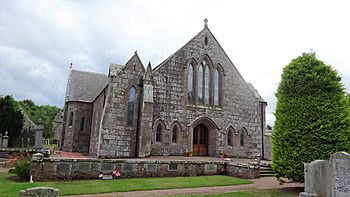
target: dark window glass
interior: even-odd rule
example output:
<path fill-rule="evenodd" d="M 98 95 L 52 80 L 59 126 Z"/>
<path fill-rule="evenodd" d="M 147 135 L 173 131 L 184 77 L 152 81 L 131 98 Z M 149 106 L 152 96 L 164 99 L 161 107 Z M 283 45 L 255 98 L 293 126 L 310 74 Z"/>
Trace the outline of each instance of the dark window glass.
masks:
<path fill-rule="evenodd" d="M 156 142 L 161 142 L 161 140 L 162 126 L 159 124 L 158 124 L 156 132 Z"/>
<path fill-rule="evenodd" d="M 128 126 L 132 126 L 134 121 L 134 117 L 135 109 L 134 111 L 136 100 L 136 91 L 134 87 L 131 87 L 129 92 L 128 105 L 128 109 L 127 124 Z"/>
<path fill-rule="evenodd" d="M 194 90 L 192 89 L 194 89 L 193 86 L 193 65 L 191 64 L 189 65 L 188 74 L 188 99 L 189 103 L 193 103 Z"/>
<path fill-rule="evenodd" d="M 85 126 L 85 117 L 83 117 L 81 118 L 80 131 L 83 131 Z"/>
<path fill-rule="evenodd" d="M 177 135 L 178 129 L 177 125 L 174 125 L 172 135 L 172 141 L 173 143 L 177 143 Z"/>
<path fill-rule="evenodd" d="M 214 105 L 219 106 L 220 104 L 219 90 L 219 86 L 220 78 L 219 71 L 217 70 L 215 71 L 214 80 Z"/>
<path fill-rule="evenodd" d="M 244 146 L 244 132 L 246 131 L 242 130 L 241 129 L 240 140 L 240 146 Z"/>
<path fill-rule="evenodd" d="M 200 64 L 198 71 L 198 77 L 197 75 L 198 81 L 198 102 L 199 104 L 203 104 L 204 103 L 203 96 L 203 68 Z"/>
<path fill-rule="evenodd" d="M 193 133 L 193 144 L 198 144 L 198 129 L 195 129 Z"/>
<path fill-rule="evenodd" d="M 232 146 L 232 130 L 229 130 L 227 136 L 227 144 L 231 146 Z"/>
<path fill-rule="evenodd" d="M 72 112 L 70 113 L 69 122 L 69 126 L 72 126 L 73 124 L 74 113 Z"/>
<path fill-rule="evenodd" d="M 204 99 L 204 104 L 209 105 L 209 98 L 210 84 L 209 67 L 210 66 L 206 65 L 205 71 L 205 75 L 204 82 L 205 80 Z"/>

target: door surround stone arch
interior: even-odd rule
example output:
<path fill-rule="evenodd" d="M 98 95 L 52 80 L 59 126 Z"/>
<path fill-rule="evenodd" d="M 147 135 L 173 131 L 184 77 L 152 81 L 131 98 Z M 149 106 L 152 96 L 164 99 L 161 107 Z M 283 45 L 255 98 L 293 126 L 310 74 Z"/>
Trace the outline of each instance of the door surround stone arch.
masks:
<path fill-rule="evenodd" d="M 187 125 L 189 130 L 189 136 L 188 142 L 190 150 L 191 151 L 193 151 L 193 132 L 194 128 L 201 124 L 205 126 L 208 130 L 208 156 L 212 157 L 216 157 L 218 154 L 218 148 L 219 144 L 218 142 L 219 128 L 214 121 L 210 118 L 206 116 L 201 116 L 197 118 L 191 123 L 192 124 Z"/>

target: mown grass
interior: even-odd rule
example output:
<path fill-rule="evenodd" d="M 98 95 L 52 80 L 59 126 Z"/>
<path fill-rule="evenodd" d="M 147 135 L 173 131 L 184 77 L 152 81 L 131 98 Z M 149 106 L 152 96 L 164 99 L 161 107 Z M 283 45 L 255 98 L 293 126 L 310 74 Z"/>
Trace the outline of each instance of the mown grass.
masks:
<path fill-rule="evenodd" d="M 68 181 L 37 182 L 32 183 L 26 182 L 19 182 L 12 180 L 15 175 L 4 173 L 0 173 L 0 196 L 10 197 L 19 195 L 19 191 L 22 190 L 33 187 L 52 187 L 60 190 L 60 195 L 70 195 L 89 194 L 132 191 L 164 189 L 187 188 L 221 186 L 248 184 L 253 182 L 248 180 L 236 178 L 228 176 L 217 175 L 213 176 L 184 177 L 162 178 L 138 178 L 114 180 L 90 180 Z"/>

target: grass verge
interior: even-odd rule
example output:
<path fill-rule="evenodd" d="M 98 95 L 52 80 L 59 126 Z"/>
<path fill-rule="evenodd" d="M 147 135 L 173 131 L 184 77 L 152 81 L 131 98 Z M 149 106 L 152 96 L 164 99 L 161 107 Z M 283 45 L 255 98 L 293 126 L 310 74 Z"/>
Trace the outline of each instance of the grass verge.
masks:
<path fill-rule="evenodd" d="M 92 194 L 100 193 L 121 192 L 144 190 L 170 189 L 181 188 L 209 187 L 214 186 L 222 186 L 246 184 L 252 183 L 251 181 L 232 177 L 219 175 L 211 176 L 185 177 L 159 178 L 139 178 L 115 180 L 91 180 L 69 181 L 36 182 L 32 183 L 26 182 L 17 182 L 12 180 L 15 175 L 4 173 L 0 173 L 0 181 L 1 185 L 0 190 L 0 196 L 5 196 L 10 197 L 19 195 L 19 191 L 22 190 L 33 187 L 52 187 L 60 190 L 60 195 L 69 195 Z"/>

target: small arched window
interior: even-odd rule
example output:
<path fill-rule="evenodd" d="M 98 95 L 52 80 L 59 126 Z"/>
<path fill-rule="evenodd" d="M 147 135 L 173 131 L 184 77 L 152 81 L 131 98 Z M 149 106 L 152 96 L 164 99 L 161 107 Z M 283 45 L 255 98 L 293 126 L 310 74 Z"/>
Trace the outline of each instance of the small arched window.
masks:
<path fill-rule="evenodd" d="M 245 131 L 246 130 L 242 129 L 240 135 L 240 146 L 243 147 L 244 147 L 245 143 Z"/>
<path fill-rule="evenodd" d="M 227 143 L 230 147 L 231 146 L 233 145 L 232 140 L 232 135 L 233 133 L 231 129 L 228 130 L 227 139 Z"/>
<path fill-rule="evenodd" d="M 219 91 L 220 77 L 219 71 L 216 69 L 214 76 L 214 105 L 219 106 L 220 106 L 220 95 Z"/>
<path fill-rule="evenodd" d="M 193 66 L 191 63 L 188 68 L 188 101 L 189 103 L 193 103 L 194 92 L 193 79 Z"/>
<path fill-rule="evenodd" d="M 162 127 L 161 124 L 158 124 L 156 132 L 156 142 L 161 142 Z"/>
<path fill-rule="evenodd" d="M 205 68 L 205 73 L 204 77 L 205 75 L 204 82 L 205 80 L 204 93 L 204 104 L 209 105 L 209 99 L 210 83 L 210 74 L 209 74 L 210 72 L 208 64 L 207 65 L 205 61 L 204 62 L 203 60 L 204 64 L 206 64 Z"/>
<path fill-rule="evenodd" d="M 205 37 L 204 41 L 205 45 L 208 45 L 208 37 Z"/>
<path fill-rule="evenodd" d="M 173 143 L 177 143 L 177 139 L 178 127 L 177 125 L 174 125 L 172 133 L 172 141 Z"/>
<path fill-rule="evenodd" d="M 127 126 L 133 126 L 135 109 L 133 108 L 135 108 L 136 98 L 136 91 L 134 87 L 132 86 L 130 89 L 129 94 L 128 101 L 128 105 L 127 122 Z"/>
<path fill-rule="evenodd" d="M 72 126 L 73 124 L 74 114 L 72 110 L 70 113 L 69 119 L 69 123 L 68 126 Z"/>
<path fill-rule="evenodd" d="M 203 96 L 203 67 L 201 64 L 198 69 L 198 77 L 197 75 L 198 81 L 198 86 L 197 84 L 198 90 L 198 102 L 199 104 L 203 104 L 204 103 Z"/>
<path fill-rule="evenodd" d="M 85 117 L 83 117 L 81 118 L 80 127 L 80 131 L 84 131 L 85 127 Z"/>

